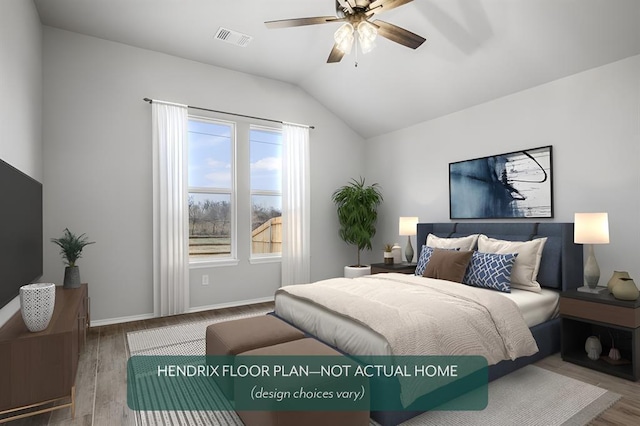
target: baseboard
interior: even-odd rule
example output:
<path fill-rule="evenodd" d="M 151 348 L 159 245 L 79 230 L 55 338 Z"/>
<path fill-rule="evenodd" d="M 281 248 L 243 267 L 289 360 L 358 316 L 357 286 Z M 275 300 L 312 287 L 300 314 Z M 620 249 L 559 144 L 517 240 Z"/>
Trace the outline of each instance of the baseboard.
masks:
<path fill-rule="evenodd" d="M 190 308 L 186 313 L 193 313 L 211 310 L 218 309 L 235 307 L 255 304 L 259 303 L 272 302 L 274 301 L 274 296 L 262 298 L 246 300 L 242 301 L 237 301 L 219 304 L 204 306 L 199 306 Z"/>
<path fill-rule="evenodd" d="M 242 306 L 268 302 L 273 302 L 275 297 L 271 296 L 271 297 L 260 298 L 241 301 L 237 301 L 219 304 L 203 306 L 193 307 L 187 310 L 186 313 L 194 313 L 211 310 Z M 91 327 L 97 327 L 129 322 L 144 320 L 155 318 L 154 313 L 144 314 L 131 316 L 114 318 L 99 320 L 91 320 Z"/>
<path fill-rule="evenodd" d="M 155 317 L 153 313 L 149 313 L 147 314 L 143 314 L 131 316 L 124 317 L 112 318 L 100 320 L 91 320 L 90 325 L 92 327 L 97 327 L 129 322 L 136 321 L 151 319 Z"/>

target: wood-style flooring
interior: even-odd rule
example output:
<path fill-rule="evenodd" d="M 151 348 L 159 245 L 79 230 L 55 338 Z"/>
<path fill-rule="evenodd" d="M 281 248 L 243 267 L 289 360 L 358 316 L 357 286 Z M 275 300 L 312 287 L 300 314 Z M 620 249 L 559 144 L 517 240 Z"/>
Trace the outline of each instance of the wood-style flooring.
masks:
<path fill-rule="evenodd" d="M 76 382 L 76 416 L 72 420 L 70 409 L 64 409 L 6 423 L 11 426 L 76 425 L 115 426 L 120 425 L 127 426 L 136 424 L 134 413 L 127 406 L 126 393 L 127 389 L 126 374 L 127 359 L 126 336 L 128 332 L 217 318 L 223 316 L 249 313 L 250 311 L 272 306 L 272 302 L 254 305 L 209 311 L 92 328 L 88 335 L 86 347 L 80 358 Z M 622 395 L 621 399 L 592 422 L 594 426 L 629 425 L 640 425 L 640 382 L 632 382 L 562 361 L 559 353 L 539 361 L 536 365 L 563 375 L 610 390 Z"/>

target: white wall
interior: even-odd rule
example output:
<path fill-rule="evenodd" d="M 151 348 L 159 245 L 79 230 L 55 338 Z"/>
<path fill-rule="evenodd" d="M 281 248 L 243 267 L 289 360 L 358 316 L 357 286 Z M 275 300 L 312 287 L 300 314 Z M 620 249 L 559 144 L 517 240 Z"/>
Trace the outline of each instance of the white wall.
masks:
<path fill-rule="evenodd" d="M 147 97 L 204 107 L 315 125 L 316 129 L 311 131 L 311 197 L 313 227 L 311 232 L 312 276 L 313 280 L 340 275 L 350 249 L 339 240 L 337 219 L 330 198 L 333 191 L 352 177 L 361 174 L 363 163 L 358 154 L 363 150 L 364 141 L 340 120 L 300 89 L 291 85 L 44 26 L 44 175 L 47 188 L 45 199 L 45 239 L 58 236 L 66 226 L 75 232 L 87 234 L 96 244 L 87 247 L 79 264 L 83 281 L 89 282 L 92 302 L 92 320 L 107 320 L 152 314 L 152 250 L 151 107 L 141 99 Z M 218 305 L 273 296 L 280 282 L 279 264 L 250 265 L 245 255 L 238 266 L 191 270 L 191 307 Z M 63 264 L 53 244 L 45 245 L 45 277 L 56 282 L 62 282 Z M 211 286 L 200 285 L 203 273 L 210 274 Z"/>
<path fill-rule="evenodd" d="M 42 98 L 42 32 L 39 17 L 32 1 L 16 0 L 1 0 L 0 5 L 0 93 L 2 98 L 0 102 L 0 159 L 42 183 L 42 112 L 41 108 Z M 19 301 L 16 297 L 12 302 L 0 311 L 0 326 L 19 309 Z"/>
<path fill-rule="evenodd" d="M 42 140 L 41 136 L 42 70 L 42 32 L 39 17 L 32 1 L 14 0 L 3 0 L 0 4 L 0 91 L 2 98 L 0 105 L 0 158 L 38 181 L 42 182 Z"/>
<path fill-rule="evenodd" d="M 369 178 L 380 183 L 384 188 L 385 202 L 381 210 L 375 247 L 381 249 L 385 241 L 400 241 L 403 248 L 407 237 L 398 237 L 397 224 L 399 216 L 419 216 L 423 222 L 449 221 L 448 200 L 448 163 L 456 161 L 547 145 L 553 145 L 554 221 L 572 222 L 574 212 L 609 212 L 611 244 L 596 247 L 596 254 L 601 270 L 601 285 L 606 283 L 614 270 L 628 271 L 640 284 L 640 267 L 637 254 L 637 243 L 640 239 L 640 102 L 640 56 L 636 56 L 568 77 L 367 141 L 366 173 Z M 370 262 L 379 262 L 383 259 L 380 249 L 368 254 Z"/>
<path fill-rule="evenodd" d="M 45 240 L 60 234 L 65 226 L 86 234 L 98 243 L 87 248 L 80 262 L 83 279 L 90 282 L 94 321 L 150 315 L 152 309 L 151 256 L 151 186 L 150 107 L 140 99 L 147 97 L 316 125 L 311 134 L 312 182 L 312 280 L 340 275 L 355 253 L 338 238 L 336 213 L 330 199 L 333 190 L 360 174 L 382 185 L 385 201 L 381 209 L 375 247 L 381 249 L 384 242 L 406 242 L 397 235 L 397 218 L 402 215 L 419 215 L 423 221 L 448 221 L 448 162 L 551 144 L 554 148 L 555 221 L 571 221 L 576 211 L 609 211 L 611 224 L 611 245 L 596 248 L 604 281 L 614 269 L 627 270 L 640 281 L 640 268 L 634 261 L 634 244 L 640 235 L 637 219 L 640 205 L 638 161 L 640 157 L 639 113 L 640 97 L 640 57 L 634 57 L 585 72 L 364 142 L 338 118 L 295 86 L 82 35 L 44 27 L 44 123 Z M 250 265 L 244 254 L 239 266 L 191 271 L 191 307 L 228 304 L 271 296 L 280 282 L 279 264 Z M 64 267 L 53 244 L 45 244 L 45 279 L 60 283 Z M 369 262 L 381 261 L 380 249 L 364 254 Z M 203 273 L 210 275 L 212 285 L 200 286 Z"/>

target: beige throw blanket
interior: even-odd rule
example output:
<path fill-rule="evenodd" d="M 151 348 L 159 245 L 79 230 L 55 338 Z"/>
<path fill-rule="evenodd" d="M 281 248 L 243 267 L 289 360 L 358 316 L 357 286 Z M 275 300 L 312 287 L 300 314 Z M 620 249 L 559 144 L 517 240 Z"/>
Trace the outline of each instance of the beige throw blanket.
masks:
<path fill-rule="evenodd" d="M 277 291 L 310 301 L 365 325 L 387 339 L 394 355 L 479 355 L 485 357 L 490 366 L 503 360 L 532 355 L 539 350 L 515 302 L 493 292 L 447 281 L 402 274 L 378 274 L 354 279 L 338 278 L 321 281 L 312 284 L 286 286 Z M 410 394 L 403 388 L 401 398 L 405 407 L 420 395 Z"/>

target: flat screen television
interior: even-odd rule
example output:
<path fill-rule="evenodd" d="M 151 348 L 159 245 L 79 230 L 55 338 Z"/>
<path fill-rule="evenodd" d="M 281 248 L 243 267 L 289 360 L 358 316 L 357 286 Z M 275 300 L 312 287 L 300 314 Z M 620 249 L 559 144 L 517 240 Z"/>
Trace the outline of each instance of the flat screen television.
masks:
<path fill-rule="evenodd" d="M 41 277 L 43 273 L 43 215 L 42 184 L 3 161 L 0 159 L 0 309 L 19 294 L 19 288 L 23 285 L 33 282 Z"/>

